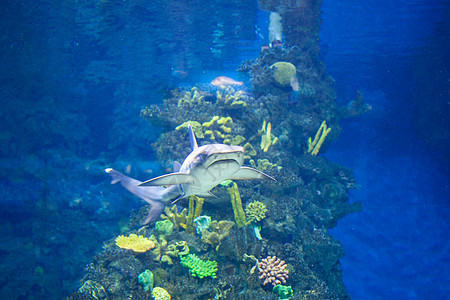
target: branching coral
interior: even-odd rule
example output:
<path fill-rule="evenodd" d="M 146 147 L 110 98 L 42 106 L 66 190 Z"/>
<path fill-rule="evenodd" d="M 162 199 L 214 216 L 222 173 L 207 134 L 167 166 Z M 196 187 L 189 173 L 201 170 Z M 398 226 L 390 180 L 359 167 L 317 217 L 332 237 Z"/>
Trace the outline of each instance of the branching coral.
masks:
<path fill-rule="evenodd" d="M 271 123 L 269 122 L 264 121 L 262 127 L 260 131 L 262 135 L 261 136 L 261 142 L 260 146 L 262 151 L 267 152 L 270 146 L 275 144 L 278 142 L 278 138 L 274 136 L 271 132 Z"/>
<path fill-rule="evenodd" d="M 196 87 L 192 87 L 191 91 L 186 91 L 183 96 L 179 99 L 178 103 L 178 107 L 187 107 L 191 108 L 195 105 L 200 105 L 204 103 L 204 95 L 201 95 Z"/>
<path fill-rule="evenodd" d="M 326 137 L 329 133 L 331 130 L 331 128 L 327 128 L 326 121 L 323 121 L 317 132 L 313 141 L 311 141 L 311 137 L 309 137 L 308 142 L 308 150 L 307 152 L 314 156 L 317 155 Z"/>
<path fill-rule="evenodd" d="M 188 245 L 186 241 L 179 241 L 174 243 L 168 244 L 167 240 L 163 237 L 156 238 L 153 234 L 150 238 L 155 244 L 156 246 L 152 253 L 157 256 L 153 259 L 156 261 L 165 262 L 170 265 L 174 264 L 171 257 L 177 257 L 180 255 L 185 255 L 189 253 L 189 249 Z"/>
<path fill-rule="evenodd" d="M 187 218 L 187 210 L 186 208 L 182 210 L 182 211 L 178 213 L 177 211 L 178 211 L 177 205 L 175 205 L 171 207 L 173 208 L 165 207 L 164 212 L 165 213 L 160 216 L 164 220 L 168 220 L 173 223 L 173 224 L 178 231 L 180 228 L 186 228 Z"/>
<path fill-rule="evenodd" d="M 115 244 L 119 247 L 125 249 L 130 249 L 134 251 L 135 252 L 145 252 L 155 247 L 155 243 L 148 239 L 149 238 L 144 238 L 143 236 L 139 236 L 135 234 L 131 234 L 127 237 L 123 236 L 124 235 L 118 236 L 115 240 Z"/>
<path fill-rule="evenodd" d="M 189 273 L 194 277 L 200 278 L 209 277 L 216 278 L 217 266 L 217 261 L 204 261 L 199 258 L 194 254 L 188 254 L 180 257 L 181 264 L 189 269 Z"/>
<path fill-rule="evenodd" d="M 230 144 L 232 140 L 231 133 L 232 130 L 230 126 L 232 125 L 233 121 L 231 117 L 224 117 L 214 116 L 211 120 L 202 124 L 204 131 L 204 135 L 213 141 L 217 138 L 223 139 L 223 144 Z"/>
<path fill-rule="evenodd" d="M 270 283 L 274 286 L 278 285 L 276 284 L 286 283 L 286 281 L 289 277 L 288 275 L 289 271 L 285 269 L 287 266 L 284 261 L 281 260 L 275 256 L 269 256 L 261 260 L 258 264 L 260 275 L 259 279 L 264 279 L 263 285 Z"/>
<path fill-rule="evenodd" d="M 221 88 L 219 89 L 216 94 L 217 99 L 217 103 L 225 108 L 236 109 L 242 108 L 247 106 L 246 99 L 247 101 L 247 97 L 244 93 L 246 92 L 240 91 L 235 91 L 235 89 L 230 86 L 225 86 L 227 87 Z"/>

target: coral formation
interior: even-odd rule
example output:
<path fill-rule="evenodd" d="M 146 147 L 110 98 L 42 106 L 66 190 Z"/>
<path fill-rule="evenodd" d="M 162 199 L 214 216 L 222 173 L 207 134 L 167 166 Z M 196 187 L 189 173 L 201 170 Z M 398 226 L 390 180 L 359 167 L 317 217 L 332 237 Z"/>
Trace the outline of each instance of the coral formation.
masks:
<path fill-rule="evenodd" d="M 169 208 L 167 205 L 164 210 L 164 214 L 160 215 L 163 220 L 168 220 L 173 223 L 174 227 L 178 230 L 181 228 L 186 228 L 187 218 L 187 209 L 183 209 L 182 211 L 178 213 L 178 209 L 176 204 Z"/>
<path fill-rule="evenodd" d="M 218 89 L 216 93 L 217 103 L 221 106 L 230 109 L 238 109 L 243 108 L 247 106 L 246 102 L 248 97 L 246 96 L 244 91 L 236 91 L 233 87 L 229 86 L 225 86 L 225 87 Z"/>
<path fill-rule="evenodd" d="M 204 201 L 204 198 L 201 198 L 197 196 L 194 195 L 189 197 L 189 207 L 188 214 L 186 220 L 186 231 L 193 234 L 195 231 L 193 220 L 200 216 L 202 209 Z"/>
<path fill-rule="evenodd" d="M 225 221 L 224 220 L 217 222 L 218 221 L 213 221 L 209 226 L 209 230 L 203 230 L 201 240 L 203 243 L 210 244 L 217 252 L 218 250 L 221 242 L 224 238 L 228 236 L 232 228 L 234 227 L 235 223 L 231 221 Z"/>
<path fill-rule="evenodd" d="M 138 275 L 138 282 L 143 286 L 143 290 L 146 291 L 152 290 L 153 289 L 154 279 L 153 273 L 150 270 L 146 269 L 145 271 Z"/>
<path fill-rule="evenodd" d="M 262 126 L 261 133 L 261 142 L 260 146 L 262 151 L 267 152 L 270 146 L 275 144 L 278 142 L 278 138 L 274 136 L 271 132 L 271 124 L 270 122 L 266 123 L 266 121 L 264 121 Z"/>
<path fill-rule="evenodd" d="M 188 254 L 180 257 L 180 261 L 183 266 L 188 268 L 190 273 L 193 277 L 197 277 L 201 279 L 205 277 L 209 277 L 216 278 L 217 266 L 217 261 L 204 261 L 199 258 L 194 254 Z"/>
<path fill-rule="evenodd" d="M 273 77 L 276 83 L 283 87 L 285 86 L 289 86 L 296 76 L 296 70 L 295 66 L 291 63 L 287 62 L 277 62 L 270 66 L 270 68 L 273 72 Z"/>
<path fill-rule="evenodd" d="M 172 234 L 173 230 L 174 223 L 173 223 L 169 220 L 165 219 L 167 220 L 159 221 L 158 220 L 155 224 L 155 233 L 159 236 L 164 236 Z"/>
<path fill-rule="evenodd" d="M 269 283 L 275 286 L 279 284 L 284 284 L 289 277 L 289 271 L 285 269 L 287 266 L 283 260 L 281 260 L 275 256 L 268 256 L 261 260 L 258 264 L 259 271 L 260 275 L 259 278 L 264 279 L 263 286 Z"/>
<path fill-rule="evenodd" d="M 187 107 L 191 108 L 195 105 L 202 105 L 204 102 L 204 95 L 201 95 L 197 88 L 193 87 L 190 91 L 186 91 L 182 97 L 178 100 L 178 106 L 181 107 Z"/>
<path fill-rule="evenodd" d="M 150 240 L 149 239 L 142 236 L 139 236 L 135 234 L 131 234 L 127 237 L 122 235 L 118 236 L 115 240 L 115 244 L 119 247 L 125 249 L 130 249 L 134 251 L 135 252 L 145 252 L 155 247 L 155 244 Z"/>
<path fill-rule="evenodd" d="M 266 207 L 266 205 L 259 201 L 255 201 L 248 204 L 247 205 L 245 211 L 247 219 L 247 225 L 252 224 L 250 223 L 255 223 L 259 222 L 266 217 L 266 212 L 268 211 Z"/>
<path fill-rule="evenodd" d="M 277 293 L 278 295 L 278 300 L 289 299 L 292 297 L 293 293 L 291 286 L 286 286 L 279 284 L 278 284 L 273 288 L 272 292 Z"/>
<path fill-rule="evenodd" d="M 318 154 L 321 147 L 325 139 L 331 130 L 331 128 L 327 128 L 326 121 L 323 121 L 317 132 L 313 141 L 311 141 L 311 137 L 308 138 L 308 148 L 307 152 L 314 156 Z"/>
<path fill-rule="evenodd" d="M 155 300 L 170 300 L 171 298 L 170 294 L 164 289 L 160 287 L 154 287 L 152 291 L 152 296 L 154 299 Z"/>
<path fill-rule="evenodd" d="M 246 222 L 246 217 L 244 211 L 242 207 L 242 203 L 240 195 L 237 184 L 234 181 L 230 184 L 232 185 L 227 187 L 228 194 L 230 195 L 231 199 L 232 206 L 236 223 L 238 227 L 238 228 L 243 227 L 245 226 Z"/>

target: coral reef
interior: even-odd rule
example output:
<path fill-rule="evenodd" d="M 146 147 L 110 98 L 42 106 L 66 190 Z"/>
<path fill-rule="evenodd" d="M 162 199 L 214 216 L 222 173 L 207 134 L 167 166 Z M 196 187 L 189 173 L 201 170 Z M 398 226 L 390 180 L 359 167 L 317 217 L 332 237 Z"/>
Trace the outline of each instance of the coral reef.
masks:
<path fill-rule="evenodd" d="M 174 299 L 274 299 L 276 293 L 280 299 L 350 299 L 343 283 L 339 260 L 344 254 L 342 246 L 327 233 L 345 215 L 361 210 L 361 204 L 348 202 L 349 190 L 358 187 L 350 170 L 331 162 L 317 154 L 326 152 L 328 144 L 336 140 L 340 133 L 339 119 L 343 116 L 362 111 L 364 106 L 361 97 L 346 109 L 337 108 L 332 79 L 318 60 L 318 28 L 319 2 L 291 2 L 272 0 L 260 0 L 261 6 L 278 14 L 284 26 L 285 44 L 263 50 L 255 60 L 243 62 L 239 69 L 243 76 L 248 76 L 251 87 L 239 86 L 218 86 L 206 84 L 180 88 L 168 92 L 162 104 L 153 104 L 141 110 L 141 116 L 162 131 L 157 141 L 152 144 L 159 162 L 165 167 L 171 168 L 173 161 L 186 157 L 190 150 L 189 142 L 183 137 L 189 123 L 197 136 L 199 145 L 222 143 L 244 146 L 245 151 L 245 163 L 276 178 L 276 183 L 257 181 L 241 181 L 238 187 L 233 178 L 223 182 L 211 192 L 217 196 L 203 199 L 193 196 L 179 201 L 173 208 L 166 207 L 161 218 L 165 221 L 154 227 L 144 226 L 137 232 L 155 244 L 153 250 L 139 253 L 118 249 L 111 240 L 87 268 L 83 279 L 85 295 L 95 293 L 100 299 L 149 298 L 138 284 L 136 276 L 148 269 L 154 274 L 155 285 L 165 289 Z M 149 211 L 145 207 L 129 216 L 128 228 L 138 227 L 138 219 Z M 184 267 L 189 269 L 190 277 Z"/>
<path fill-rule="evenodd" d="M 287 266 L 285 261 L 281 260 L 275 256 L 269 256 L 259 261 L 258 266 L 260 275 L 259 278 L 264 280 L 263 285 L 269 284 L 269 283 L 275 286 L 283 283 L 284 284 L 289 277 L 289 271 L 285 269 Z"/>

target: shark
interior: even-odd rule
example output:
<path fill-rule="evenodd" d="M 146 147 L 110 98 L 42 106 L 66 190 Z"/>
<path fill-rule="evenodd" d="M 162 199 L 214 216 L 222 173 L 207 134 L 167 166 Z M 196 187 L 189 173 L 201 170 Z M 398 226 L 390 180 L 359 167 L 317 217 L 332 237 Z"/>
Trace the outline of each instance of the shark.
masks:
<path fill-rule="evenodd" d="M 225 180 L 240 180 L 263 179 L 275 181 L 274 178 L 254 168 L 243 166 L 244 160 L 244 148 L 240 146 L 221 144 L 207 144 L 199 147 L 194 133 L 190 125 L 188 125 L 189 138 L 192 151 L 181 164 L 175 161 L 173 164 L 173 172 L 142 182 L 127 176 L 111 168 L 104 169 L 113 179 L 111 183 L 114 184 L 119 182 L 124 188 L 151 205 L 151 208 L 147 217 L 143 223 L 146 224 L 155 221 L 160 215 L 166 206 L 179 200 L 194 195 L 201 197 L 216 197 L 209 191 Z"/>

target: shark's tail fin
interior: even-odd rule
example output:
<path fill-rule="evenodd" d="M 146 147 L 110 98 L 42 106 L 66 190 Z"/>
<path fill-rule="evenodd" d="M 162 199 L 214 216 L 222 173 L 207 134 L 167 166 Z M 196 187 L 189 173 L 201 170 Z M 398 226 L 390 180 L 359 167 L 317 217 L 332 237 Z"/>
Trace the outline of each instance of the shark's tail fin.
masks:
<path fill-rule="evenodd" d="M 111 184 L 119 183 L 127 190 L 151 205 L 151 208 L 148 216 L 144 222 L 145 225 L 157 219 L 158 218 L 169 201 L 174 198 L 179 197 L 180 193 L 180 188 L 177 186 L 167 188 L 156 186 L 147 187 L 143 187 L 139 186 L 142 182 L 127 176 L 111 168 L 108 168 L 104 171 L 109 174 L 112 178 Z"/>
<path fill-rule="evenodd" d="M 115 184 L 121 181 L 126 180 L 126 178 L 130 178 L 123 174 L 111 168 L 106 168 L 104 171 L 109 174 L 112 178 L 111 184 Z"/>

